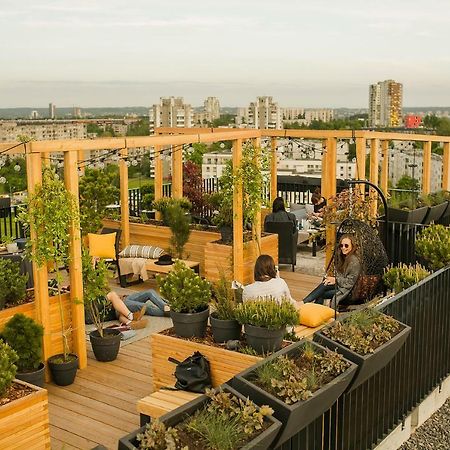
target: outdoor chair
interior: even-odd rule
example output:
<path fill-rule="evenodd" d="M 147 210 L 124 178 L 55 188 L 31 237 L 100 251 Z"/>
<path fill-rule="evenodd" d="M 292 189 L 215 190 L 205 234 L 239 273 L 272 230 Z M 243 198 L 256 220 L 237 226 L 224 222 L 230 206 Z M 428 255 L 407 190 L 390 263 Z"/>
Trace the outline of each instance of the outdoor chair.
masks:
<path fill-rule="evenodd" d="M 264 226 L 264 231 L 270 233 L 278 234 L 278 260 L 279 264 L 291 264 L 293 273 L 295 270 L 297 250 L 298 231 L 292 222 L 285 221 L 287 222 L 266 222 Z"/>
<path fill-rule="evenodd" d="M 120 271 L 119 262 L 120 242 L 122 230 L 113 228 L 103 227 L 100 232 L 100 234 L 107 234 L 116 233 L 114 248 L 115 246 L 115 258 L 110 258 L 104 259 L 108 262 L 111 263 L 111 267 L 117 270 L 119 281 L 121 287 L 127 287 L 128 284 L 126 280 L 126 277 L 121 275 Z"/>

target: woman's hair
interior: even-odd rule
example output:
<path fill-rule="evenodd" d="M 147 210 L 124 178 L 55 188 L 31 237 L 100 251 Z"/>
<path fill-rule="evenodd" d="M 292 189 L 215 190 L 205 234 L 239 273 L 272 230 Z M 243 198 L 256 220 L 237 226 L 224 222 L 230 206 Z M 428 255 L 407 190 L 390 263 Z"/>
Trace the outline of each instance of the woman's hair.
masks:
<path fill-rule="evenodd" d="M 321 195 L 318 193 L 313 193 L 311 197 L 311 203 L 314 205 L 319 204 L 321 199 L 322 199 Z"/>
<path fill-rule="evenodd" d="M 278 197 L 274 199 L 272 207 L 272 212 L 275 213 L 279 211 L 285 211 L 285 206 L 284 201 L 282 197 Z"/>
<path fill-rule="evenodd" d="M 344 234 L 339 241 L 339 248 L 337 252 L 336 261 L 336 270 L 341 273 L 345 273 L 349 263 L 349 255 L 355 254 L 358 258 L 358 250 L 356 242 L 355 236 L 350 234 Z M 352 250 L 348 254 L 344 256 L 341 250 L 341 244 L 344 239 L 350 240 L 352 245 Z"/>
<path fill-rule="evenodd" d="M 270 279 L 277 277 L 275 265 L 273 258 L 269 255 L 263 254 L 258 257 L 255 263 L 254 272 L 254 277 L 255 281 L 267 281 Z"/>

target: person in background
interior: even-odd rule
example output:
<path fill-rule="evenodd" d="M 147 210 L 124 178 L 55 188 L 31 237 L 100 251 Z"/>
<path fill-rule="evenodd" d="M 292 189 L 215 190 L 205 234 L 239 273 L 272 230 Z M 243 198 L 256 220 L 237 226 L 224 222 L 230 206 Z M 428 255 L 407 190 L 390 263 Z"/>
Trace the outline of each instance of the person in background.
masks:
<path fill-rule="evenodd" d="M 295 215 L 286 211 L 284 201 L 282 197 L 277 197 L 273 202 L 272 209 L 272 213 L 268 214 L 265 218 L 264 223 L 273 222 L 285 222 L 289 221 L 293 222 L 294 226 L 294 232 L 297 227 L 297 220 Z"/>
<path fill-rule="evenodd" d="M 303 299 L 304 303 L 313 302 L 323 304 L 325 300 L 331 300 L 331 305 L 334 309 L 342 300 L 348 296 L 356 283 L 361 271 L 361 265 L 356 244 L 353 235 L 345 234 L 339 239 L 339 249 L 334 261 L 335 267 L 336 277 L 332 276 L 325 277 L 321 283 L 307 296 Z"/>

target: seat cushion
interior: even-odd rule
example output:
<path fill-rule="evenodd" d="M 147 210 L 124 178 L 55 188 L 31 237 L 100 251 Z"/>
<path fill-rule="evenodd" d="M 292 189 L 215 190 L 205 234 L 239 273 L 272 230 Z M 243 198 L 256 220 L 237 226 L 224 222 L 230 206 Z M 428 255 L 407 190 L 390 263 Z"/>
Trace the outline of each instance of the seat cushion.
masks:
<path fill-rule="evenodd" d="M 119 257 L 124 258 L 139 258 L 154 259 L 158 259 L 161 255 L 165 253 L 164 249 L 156 246 L 131 245 L 130 245 L 123 250 L 119 253 Z"/>
<path fill-rule="evenodd" d="M 116 257 L 115 245 L 116 233 L 98 234 L 88 233 L 89 250 L 89 254 L 94 257 L 102 258 L 115 259 Z"/>
<path fill-rule="evenodd" d="M 299 307 L 299 316 L 300 324 L 309 327 L 314 328 L 319 326 L 325 323 L 335 316 L 335 310 L 326 306 L 314 303 L 305 303 Z"/>

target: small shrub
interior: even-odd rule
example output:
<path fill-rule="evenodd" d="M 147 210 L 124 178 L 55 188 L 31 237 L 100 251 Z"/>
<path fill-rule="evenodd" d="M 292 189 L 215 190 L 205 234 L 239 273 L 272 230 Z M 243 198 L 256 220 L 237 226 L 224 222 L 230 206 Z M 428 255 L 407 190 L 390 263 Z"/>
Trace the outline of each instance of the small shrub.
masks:
<path fill-rule="evenodd" d="M 177 430 L 171 427 L 166 428 L 165 424 L 156 419 L 151 422 L 151 424 L 147 424 L 146 428 L 143 433 L 137 435 L 137 441 L 140 443 L 139 448 L 143 449 L 162 450 L 174 450 L 177 448 L 178 438 L 178 434 Z"/>
<path fill-rule="evenodd" d="M 430 272 L 418 263 L 414 265 L 401 264 L 398 266 L 386 269 L 383 278 L 385 285 L 390 289 L 394 290 L 396 294 L 411 286 L 430 275 Z"/>
<path fill-rule="evenodd" d="M 432 225 L 425 228 L 418 234 L 416 241 L 416 253 L 426 261 L 431 270 L 436 270 L 448 266 L 450 263 L 450 228 L 442 225 Z"/>
<path fill-rule="evenodd" d="M 173 268 L 166 277 L 158 275 L 157 280 L 162 295 L 167 301 L 172 311 L 184 313 L 193 313 L 205 310 L 208 306 L 211 296 L 210 285 L 208 281 L 203 279 L 191 269 L 186 266 L 182 261 L 177 260 L 174 264 Z"/>
<path fill-rule="evenodd" d="M 247 324 L 255 326 L 267 328 L 271 330 L 281 329 L 289 325 L 294 325 L 298 324 L 299 320 L 298 312 L 292 304 L 286 299 L 279 303 L 271 297 L 258 299 L 248 300 L 236 306 L 235 312 L 236 318 L 240 324 Z"/>
<path fill-rule="evenodd" d="M 234 291 L 231 287 L 231 281 L 227 279 L 223 271 L 221 271 L 219 280 L 213 286 L 213 290 L 212 303 L 215 309 L 214 313 L 216 318 L 220 320 L 231 320 L 235 318 L 235 310 L 236 306 L 234 294 Z"/>
<path fill-rule="evenodd" d="M 164 225 L 168 225 L 168 221 L 167 212 L 168 208 L 176 205 L 187 212 L 191 209 L 192 205 L 188 199 L 184 197 L 177 199 L 167 197 L 163 197 L 153 202 L 153 208 L 161 213 Z"/>
<path fill-rule="evenodd" d="M 17 366 L 18 372 L 24 372 L 34 370 L 38 368 L 42 361 L 42 345 L 43 329 L 42 325 L 38 324 L 32 319 L 22 314 L 15 314 L 6 324 L 2 333 L 4 339 L 14 350 L 18 354 Z"/>
<path fill-rule="evenodd" d="M 26 292 L 26 285 L 28 278 L 28 274 L 20 274 L 20 267 L 19 263 L 7 259 L 1 258 L 0 261 L 0 310 L 4 308 L 6 303 L 8 303 L 13 305 L 18 303 L 25 298 Z"/>
<path fill-rule="evenodd" d="M 15 351 L 6 343 L 0 340 L 0 397 L 4 394 L 11 384 L 15 377 L 17 369 L 15 362 L 17 361 L 18 357 Z"/>
<path fill-rule="evenodd" d="M 171 246 L 171 252 L 176 258 L 183 259 L 184 246 L 188 241 L 191 232 L 190 227 L 190 216 L 186 214 L 186 210 L 182 208 L 179 204 L 175 204 L 168 207 L 165 211 L 165 216 L 167 223 L 171 230 L 172 235 L 170 240 Z"/>

